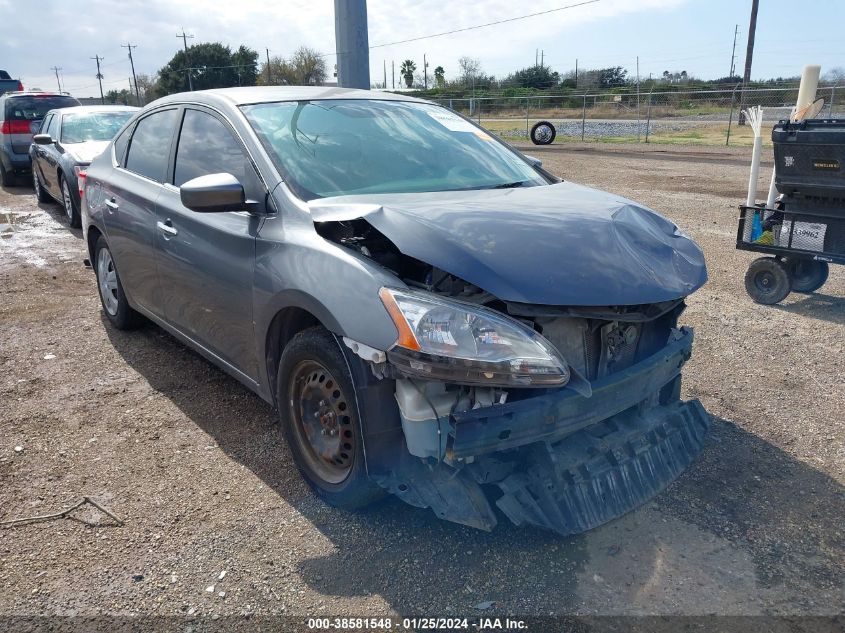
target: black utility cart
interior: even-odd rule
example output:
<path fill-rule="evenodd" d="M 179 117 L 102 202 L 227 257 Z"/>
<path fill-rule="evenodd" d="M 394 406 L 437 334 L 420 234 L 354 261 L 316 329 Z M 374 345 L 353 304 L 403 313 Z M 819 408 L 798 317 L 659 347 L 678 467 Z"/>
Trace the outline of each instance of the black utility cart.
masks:
<path fill-rule="evenodd" d="M 741 206 L 736 245 L 739 249 L 767 254 L 751 263 L 745 277 L 746 290 L 755 302 L 766 304 L 778 303 L 791 292 L 813 293 L 827 281 L 829 264 L 845 264 L 845 123 L 845 119 L 812 119 L 798 122 L 781 121 L 774 126 L 772 134 L 775 155 L 776 185 L 780 195 L 774 208 Z"/>

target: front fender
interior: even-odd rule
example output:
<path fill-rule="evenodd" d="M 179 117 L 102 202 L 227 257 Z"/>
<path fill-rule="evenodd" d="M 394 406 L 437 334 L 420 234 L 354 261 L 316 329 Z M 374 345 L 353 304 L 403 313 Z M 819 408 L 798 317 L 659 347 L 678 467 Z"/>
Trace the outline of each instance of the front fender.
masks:
<path fill-rule="evenodd" d="M 254 289 L 254 306 L 256 341 L 258 357 L 264 357 L 264 347 L 274 318 L 285 308 L 296 307 L 309 312 L 324 326 L 338 336 L 345 336 L 379 350 L 386 350 L 396 342 L 398 335 L 396 328 L 378 296 L 379 289 L 386 285 L 403 287 L 403 283 L 378 265 L 320 237 L 310 225 L 296 225 L 283 228 L 281 217 L 268 217 L 257 238 Z M 269 384 L 269 375 L 264 375 L 261 380 L 271 391 L 274 386 Z"/>

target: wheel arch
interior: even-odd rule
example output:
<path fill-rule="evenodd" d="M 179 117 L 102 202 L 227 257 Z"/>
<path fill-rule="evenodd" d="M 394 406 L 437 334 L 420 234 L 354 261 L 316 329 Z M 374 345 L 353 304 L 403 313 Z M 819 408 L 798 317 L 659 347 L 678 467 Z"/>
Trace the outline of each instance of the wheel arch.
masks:
<path fill-rule="evenodd" d="M 275 405 L 276 403 L 276 386 L 278 370 L 283 350 L 296 334 L 311 327 L 322 326 L 336 335 L 342 335 L 344 331 L 328 310 L 317 300 L 302 292 L 296 291 L 279 298 L 274 314 L 269 320 L 264 336 L 264 359 L 268 390 Z"/>
<path fill-rule="evenodd" d="M 90 261 L 91 261 L 93 267 L 95 253 L 95 249 L 98 238 L 104 234 L 96 225 L 92 224 L 88 227 L 86 239 L 86 244 Z"/>

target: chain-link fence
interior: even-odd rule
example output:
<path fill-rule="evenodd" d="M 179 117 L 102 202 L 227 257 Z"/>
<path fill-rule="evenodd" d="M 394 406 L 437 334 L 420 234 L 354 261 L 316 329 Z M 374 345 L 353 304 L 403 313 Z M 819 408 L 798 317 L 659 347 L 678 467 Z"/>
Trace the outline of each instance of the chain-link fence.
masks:
<path fill-rule="evenodd" d="M 742 89 L 739 84 L 732 89 L 676 91 L 665 90 L 613 92 L 573 92 L 564 94 L 523 97 L 439 98 L 433 99 L 478 122 L 488 130 L 508 140 L 528 140 L 532 126 L 540 121 L 550 121 L 556 128 L 556 143 L 573 141 L 636 142 L 699 145 L 752 145 L 753 138 L 750 126 L 739 123 L 741 109 L 757 105 L 764 107 L 764 123 L 769 128 L 778 120 L 788 118 L 797 99 L 798 87 Z M 818 90 L 817 97 L 825 101 L 819 116 L 829 118 L 845 117 L 845 86 L 826 86 Z M 772 142 L 764 133 L 764 143 Z"/>

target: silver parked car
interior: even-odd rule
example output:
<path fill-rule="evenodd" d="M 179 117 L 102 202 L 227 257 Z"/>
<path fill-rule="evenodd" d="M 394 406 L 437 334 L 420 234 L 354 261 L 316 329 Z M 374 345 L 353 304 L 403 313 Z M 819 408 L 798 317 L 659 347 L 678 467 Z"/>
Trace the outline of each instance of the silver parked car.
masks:
<path fill-rule="evenodd" d="M 80 227 L 80 200 L 85 170 L 92 160 L 105 149 L 116 134 L 138 109 L 133 106 L 80 106 L 57 109 L 47 112 L 38 133 L 34 135 L 30 150 L 33 184 L 36 196 L 40 203 L 54 199 L 63 205 L 71 227 Z"/>
<path fill-rule="evenodd" d="M 83 226 L 104 312 L 114 328 L 131 328 L 145 316 L 229 373 L 277 408 L 299 472 L 325 501 L 348 509 L 363 506 L 390 492 L 414 506 L 430 508 L 441 518 L 488 530 L 496 525 L 495 505 L 515 524 L 532 524 L 567 534 L 589 529 L 640 505 L 675 479 L 699 453 L 710 420 L 698 400 L 680 400 L 681 370 L 691 353 L 693 333 L 678 323 L 686 298 L 708 279 L 701 249 L 669 220 L 628 199 L 559 180 L 475 124 L 445 108 L 409 96 L 331 88 L 268 87 L 223 89 L 172 95 L 146 106 L 89 167 L 83 200 Z"/>

